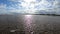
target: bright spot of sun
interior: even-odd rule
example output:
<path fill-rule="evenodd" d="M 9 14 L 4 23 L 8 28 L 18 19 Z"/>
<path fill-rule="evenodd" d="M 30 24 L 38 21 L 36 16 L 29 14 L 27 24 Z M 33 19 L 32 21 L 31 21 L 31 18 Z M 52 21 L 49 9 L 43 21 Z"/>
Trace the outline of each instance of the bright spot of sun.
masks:
<path fill-rule="evenodd" d="M 24 0 L 24 1 L 29 3 L 32 2 L 37 1 L 35 0 Z"/>
<path fill-rule="evenodd" d="M 33 15 L 24 15 L 27 17 L 31 17 Z"/>
<path fill-rule="evenodd" d="M 24 7 L 28 7 L 30 5 L 27 3 L 22 2 L 24 3 L 20 4 Z"/>

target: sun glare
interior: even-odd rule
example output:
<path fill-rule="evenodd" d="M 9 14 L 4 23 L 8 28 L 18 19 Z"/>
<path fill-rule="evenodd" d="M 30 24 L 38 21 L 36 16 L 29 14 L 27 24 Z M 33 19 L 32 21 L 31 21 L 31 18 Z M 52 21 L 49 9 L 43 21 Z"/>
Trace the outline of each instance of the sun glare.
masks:
<path fill-rule="evenodd" d="M 26 2 L 31 3 L 29 2 L 34 2 L 36 0 L 23 0 Z"/>

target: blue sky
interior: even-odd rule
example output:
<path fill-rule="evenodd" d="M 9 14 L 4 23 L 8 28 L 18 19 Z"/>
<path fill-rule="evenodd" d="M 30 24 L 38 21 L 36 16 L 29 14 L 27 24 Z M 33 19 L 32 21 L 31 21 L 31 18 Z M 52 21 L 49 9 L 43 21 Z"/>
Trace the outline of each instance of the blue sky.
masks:
<path fill-rule="evenodd" d="M 53 8 L 57 8 L 55 9 L 59 11 L 58 9 L 60 9 L 60 3 L 59 2 L 60 0 L 0 0 L 0 10 L 4 10 L 8 11 L 6 10 L 12 11 L 12 10 L 16 12 L 23 11 L 23 10 L 26 11 L 30 11 L 35 12 L 35 10 L 46 10 L 47 11 L 48 10 L 49 12 L 49 9 L 56 10 Z M 58 6 L 58 4 L 59 4 L 59 5 Z"/>
<path fill-rule="evenodd" d="M 15 5 L 20 4 L 22 3 L 20 2 L 16 2 L 8 0 L 0 0 L 0 6 L 1 4 L 6 5 L 6 9 L 9 9 L 11 7 L 14 7 L 10 9 L 17 8 L 19 7 Z"/>

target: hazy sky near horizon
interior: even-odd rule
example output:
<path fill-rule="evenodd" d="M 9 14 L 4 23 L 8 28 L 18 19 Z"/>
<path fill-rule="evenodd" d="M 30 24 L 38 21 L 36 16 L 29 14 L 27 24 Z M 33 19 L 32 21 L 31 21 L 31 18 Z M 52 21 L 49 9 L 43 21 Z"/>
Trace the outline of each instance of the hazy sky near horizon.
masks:
<path fill-rule="evenodd" d="M 20 11 L 26 10 L 24 11 L 29 10 L 30 11 L 31 10 L 35 11 L 36 10 L 50 10 L 48 9 L 60 11 L 59 8 L 60 10 L 60 0 L 0 0 L 0 11 L 2 11 L 7 10 L 5 11 L 9 10 L 16 11 L 16 12 L 22 10 Z"/>

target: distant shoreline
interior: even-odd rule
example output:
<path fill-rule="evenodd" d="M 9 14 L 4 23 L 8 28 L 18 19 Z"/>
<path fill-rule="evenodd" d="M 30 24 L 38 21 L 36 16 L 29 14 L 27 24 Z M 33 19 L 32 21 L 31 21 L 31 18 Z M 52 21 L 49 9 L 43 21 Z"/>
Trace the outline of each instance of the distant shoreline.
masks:
<path fill-rule="evenodd" d="M 52 14 L 22 14 L 16 13 L 18 14 L 0 14 L 0 16 L 11 15 L 41 15 L 52 16 L 60 16 L 60 15 Z"/>

